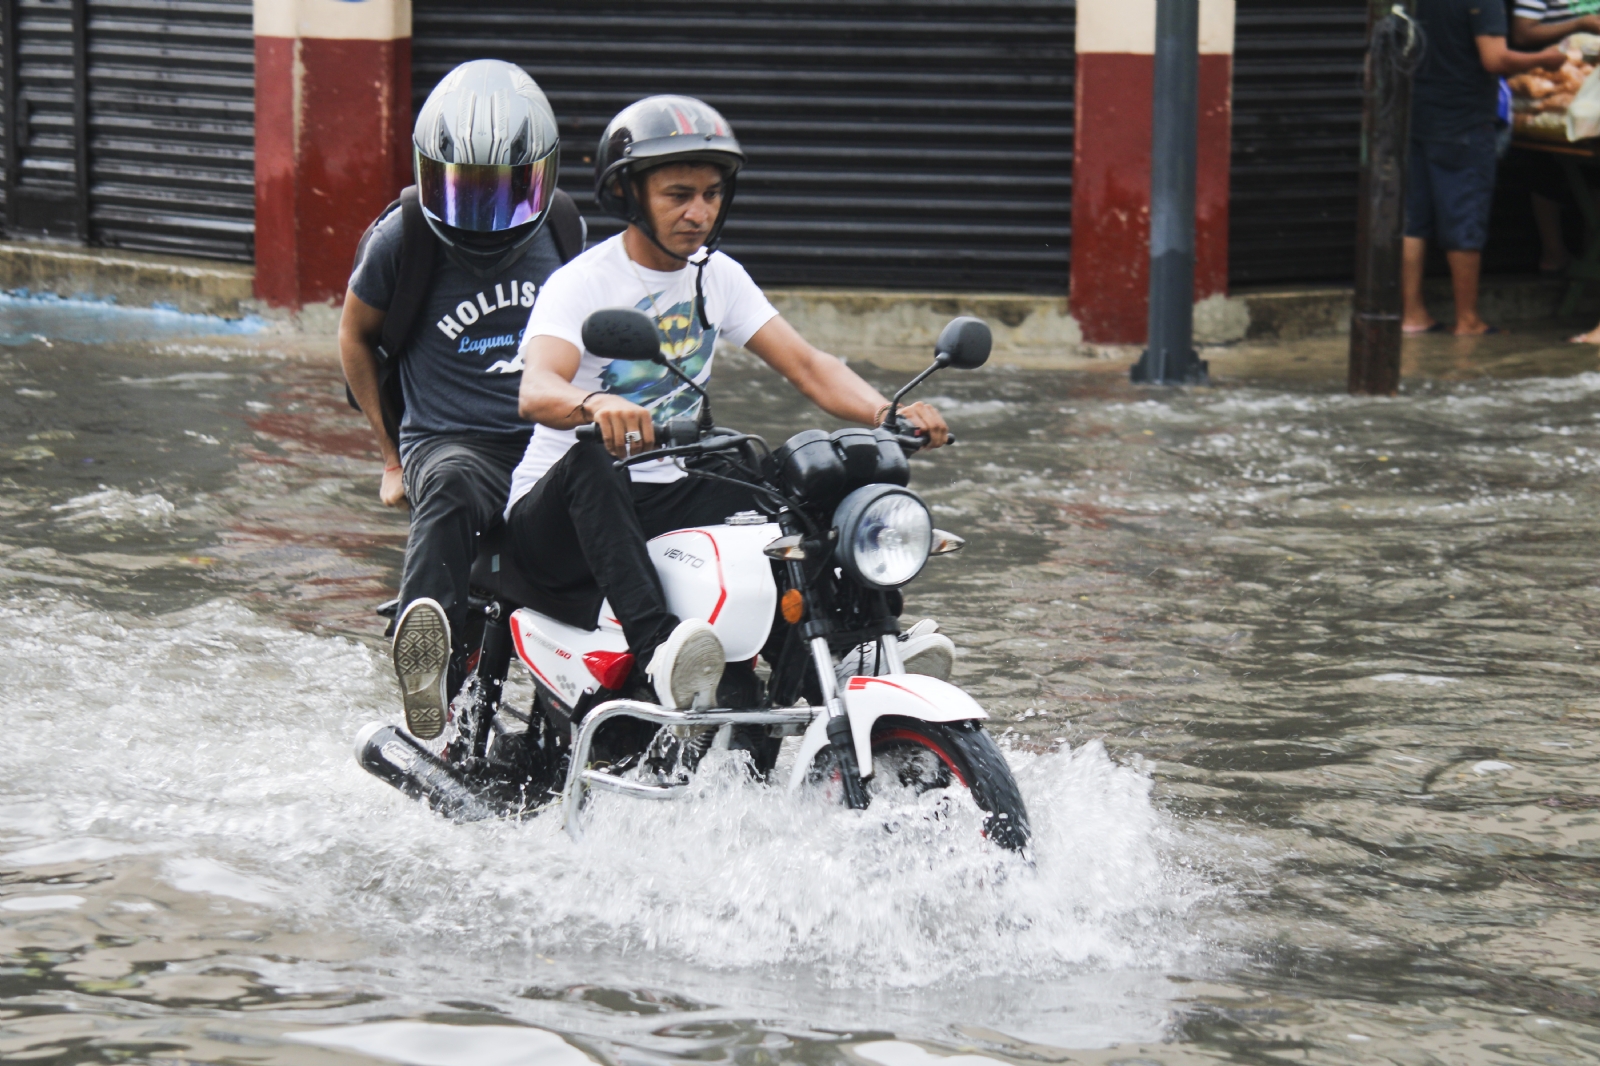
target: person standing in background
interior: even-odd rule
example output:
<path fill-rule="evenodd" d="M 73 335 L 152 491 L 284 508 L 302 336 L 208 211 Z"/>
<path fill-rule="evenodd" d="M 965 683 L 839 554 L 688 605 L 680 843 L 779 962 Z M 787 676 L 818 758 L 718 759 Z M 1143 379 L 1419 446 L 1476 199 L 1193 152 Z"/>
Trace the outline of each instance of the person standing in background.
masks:
<path fill-rule="evenodd" d="M 1486 242 L 1497 160 L 1495 126 L 1499 78 L 1537 68 L 1559 70 L 1565 60 L 1564 52 L 1552 46 L 1532 55 L 1507 49 L 1507 16 L 1500 0 L 1419 0 L 1414 17 L 1426 35 L 1428 47 L 1413 84 L 1403 255 L 1403 330 L 1407 333 L 1440 332 L 1446 328 L 1431 317 L 1423 301 L 1422 287 L 1427 241 L 1436 240 L 1446 253 L 1451 272 L 1456 312 L 1455 335 L 1479 335 L 1494 331 L 1479 315 L 1477 307 L 1482 248 Z"/>
<path fill-rule="evenodd" d="M 1531 51 L 1556 45 L 1573 33 L 1600 33 L 1600 0 L 1515 0 L 1510 38 L 1515 48 Z M 1540 273 L 1561 273 L 1571 260 L 1562 235 L 1562 206 L 1568 199 L 1565 176 L 1552 158 L 1544 153 L 1525 152 L 1525 162 L 1531 189 L 1532 208 L 1541 245 Z"/>

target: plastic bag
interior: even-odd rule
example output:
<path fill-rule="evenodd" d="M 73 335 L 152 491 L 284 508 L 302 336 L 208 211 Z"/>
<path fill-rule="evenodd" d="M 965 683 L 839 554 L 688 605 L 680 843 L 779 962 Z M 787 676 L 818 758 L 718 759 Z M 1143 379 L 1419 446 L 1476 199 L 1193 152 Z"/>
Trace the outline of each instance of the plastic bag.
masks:
<path fill-rule="evenodd" d="M 1586 77 L 1566 112 L 1566 133 L 1568 141 L 1577 141 L 1600 136 L 1600 66 Z"/>

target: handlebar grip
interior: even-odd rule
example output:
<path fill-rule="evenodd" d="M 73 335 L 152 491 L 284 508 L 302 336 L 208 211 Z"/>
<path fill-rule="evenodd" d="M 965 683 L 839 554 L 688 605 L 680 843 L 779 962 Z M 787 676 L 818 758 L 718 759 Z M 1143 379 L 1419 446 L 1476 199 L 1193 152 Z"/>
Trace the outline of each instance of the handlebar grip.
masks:
<path fill-rule="evenodd" d="M 926 446 L 928 442 L 928 434 L 920 428 L 901 422 L 898 435 L 901 439 L 903 447 L 908 447 L 913 452 Z M 948 432 L 946 444 L 951 445 L 957 443 L 956 435 Z"/>
<path fill-rule="evenodd" d="M 603 442 L 603 437 L 600 426 L 597 422 L 576 426 L 575 434 L 577 441 L 584 441 Z"/>

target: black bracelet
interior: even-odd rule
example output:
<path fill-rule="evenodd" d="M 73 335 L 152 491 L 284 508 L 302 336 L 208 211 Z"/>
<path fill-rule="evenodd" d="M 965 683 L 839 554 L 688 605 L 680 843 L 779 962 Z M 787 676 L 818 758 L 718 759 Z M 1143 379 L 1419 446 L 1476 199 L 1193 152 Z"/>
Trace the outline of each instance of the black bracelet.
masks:
<path fill-rule="evenodd" d="M 593 417 L 588 411 L 586 405 L 588 400 L 596 395 L 605 394 L 606 390 L 602 389 L 589 392 L 573 409 L 574 412 L 581 411 L 590 422 L 594 421 Z"/>

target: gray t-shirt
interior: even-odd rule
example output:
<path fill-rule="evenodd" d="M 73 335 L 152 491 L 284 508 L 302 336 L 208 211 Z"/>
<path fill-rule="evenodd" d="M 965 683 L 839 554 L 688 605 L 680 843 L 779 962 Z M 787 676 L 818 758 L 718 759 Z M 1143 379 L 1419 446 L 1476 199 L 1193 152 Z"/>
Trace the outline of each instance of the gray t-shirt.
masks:
<path fill-rule="evenodd" d="M 535 237 L 521 259 L 489 279 L 480 279 L 455 264 L 440 246 L 435 256 L 433 281 L 412 340 L 400 363 L 401 386 L 405 401 L 399 444 L 403 460 L 420 440 L 446 434 L 527 435 L 533 427 L 517 415 L 517 400 L 523 362 L 517 350 L 538 290 L 562 262 L 548 226 Z M 402 227 L 401 212 L 397 209 L 379 223 L 349 284 L 356 297 L 371 306 L 387 312 L 397 283 Z"/>

